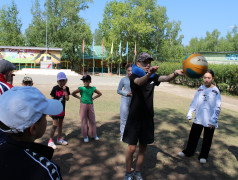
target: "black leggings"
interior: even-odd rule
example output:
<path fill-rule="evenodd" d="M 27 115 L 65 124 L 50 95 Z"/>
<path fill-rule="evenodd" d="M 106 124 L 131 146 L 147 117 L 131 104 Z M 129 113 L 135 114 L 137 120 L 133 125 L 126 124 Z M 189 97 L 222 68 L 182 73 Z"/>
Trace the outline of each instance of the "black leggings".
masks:
<path fill-rule="evenodd" d="M 183 153 L 187 156 L 189 157 L 193 155 L 195 152 L 200 136 L 203 129 L 204 127 L 203 139 L 201 151 L 199 156 L 198 159 L 204 158 L 207 159 L 208 157 L 208 156 L 212 142 L 213 136 L 215 130 L 213 127 L 212 129 L 209 127 L 205 127 L 201 125 L 193 123 L 189 136 L 189 137 L 186 149 L 183 150 Z"/>

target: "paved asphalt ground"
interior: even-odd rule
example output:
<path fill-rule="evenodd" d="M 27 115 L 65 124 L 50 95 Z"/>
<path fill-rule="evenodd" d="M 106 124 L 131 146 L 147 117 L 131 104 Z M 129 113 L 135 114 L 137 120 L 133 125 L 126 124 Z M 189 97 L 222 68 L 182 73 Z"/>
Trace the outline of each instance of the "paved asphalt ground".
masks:
<path fill-rule="evenodd" d="M 121 78 L 125 76 L 117 77 L 119 76 L 111 76 L 106 74 L 102 77 L 103 76 L 92 76 L 92 86 L 95 86 L 99 89 L 106 90 L 116 90 Z M 178 85 L 174 85 L 169 83 L 161 83 L 161 85 L 160 86 L 155 88 L 156 91 L 160 91 L 170 93 L 179 96 L 192 99 L 196 91 L 196 89 L 186 88 L 188 87 L 183 87 Z M 34 84 L 34 86 L 41 88 L 44 88 L 45 85 L 50 85 L 50 88 L 51 87 L 56 84 L 56 75 L 27 75 L 33 78 Z M 234 97 L 225 95 L 222 95 L 222 108 L 224 108 L 232 110 L 238 112 L 238 97 Z M 67 76 L 68 80 L 67 86 L 74 88 L 75 88 L 82 85 L 82 81 L 79 79 L 83 76 L 80 75 L 78 76 Z M 20 86 L 23 78 L 25 75 L 16 74 L 14 78 L 14 86 Z"/>

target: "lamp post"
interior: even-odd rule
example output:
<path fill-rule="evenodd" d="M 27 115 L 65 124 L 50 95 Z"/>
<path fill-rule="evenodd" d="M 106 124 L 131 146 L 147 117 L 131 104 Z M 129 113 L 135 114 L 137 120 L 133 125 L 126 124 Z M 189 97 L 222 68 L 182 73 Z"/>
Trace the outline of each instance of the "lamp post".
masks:
<path fill-rule="evenodd" d="M 47 29 L 47 25 L 48 11 L 48 4 L 46 4 L 46 49 L 45 62 L 47 59 L 48 50 L 47 52 L 48 45 L 48 41 L 47 43 L 48 37 L 47 38 L 48 34 Z M 46 3 L 47 3 L 47 2 L 46 1 Z"/>

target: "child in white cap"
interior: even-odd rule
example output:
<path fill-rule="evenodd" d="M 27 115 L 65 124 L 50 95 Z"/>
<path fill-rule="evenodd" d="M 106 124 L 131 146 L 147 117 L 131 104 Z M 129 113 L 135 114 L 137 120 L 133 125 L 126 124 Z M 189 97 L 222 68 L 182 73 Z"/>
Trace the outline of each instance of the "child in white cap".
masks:
<path fill-rule="evenodd" d="M 63 110 L 63 106 L 58 100 L 48 99 L 35 87 L 25 86 L 23 87 L 14 87 L 2 95 L 0 97 L 0 129 L 6 133 L 8 137 L 0 145 L 0 160 L 1 179 L 22 179 L 26 180 L 35 179 L 33 180 L 42 179 L 48 180 L 50 179 L 61 180 L 60 170 L 57 165 L 50 161 L 53 155 L 54 150 L 44 145 L 33 142 L 37 139 L 42 137 L 45 132 L 47 124 L 46 115 L 55 115 L 60 114 Z"/>
<path fill-rule="evenodd" d="M 53 125 L 51 129 L 49 143 L 48 141 L 48 146 L 54 148 L 52 149 L 56 149 L 57 147 L 53 141 L 53 139 L 55 132 L 58 126 L 58 134 L 57 143 L 62 145 L 66 145 L 69 143 L 63 139 L 62 136 L 62 130 L 63 122 L 65 114 L 65 108 L 66 102 L 67 100 L 68 102 L 70 93 L 69 88 L 70 87 L 66 86 L 67 80 L 66 76 L 64 72 L 59 72 L 57 75 L 57 81 L 58 85 L 54 86 L 50 94 L 53 99 L 55 99 L 59 100 L 62 104 L 64 109 L 62 113 L 56 116 L 51 116 L 53 120 Z"/>

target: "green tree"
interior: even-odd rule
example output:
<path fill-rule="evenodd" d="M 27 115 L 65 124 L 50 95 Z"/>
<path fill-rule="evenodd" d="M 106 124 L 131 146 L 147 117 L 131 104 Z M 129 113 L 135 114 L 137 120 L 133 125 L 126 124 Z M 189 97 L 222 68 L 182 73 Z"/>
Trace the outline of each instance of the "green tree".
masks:
<path fill-rule="evenodd" d="M 32 11 L 33 17 L 34 15 L 33 21 L 27 30 L 25 35 L 29 36 L 27 43 L 31 45 L 38 46 L 45 46 L 46 42 L 46 23 L 47 25 L 47 47 L 59 47 L 63 49 L 62 55 L 63 59 L 71 62 L 72 68 L 78 70 L 81 65 L 80 65 L 82 57 L 82 43 L 84 39 L 86 46 L 92 43 L 92 34 L 89 27 L 85 22 L 79 15 L 79 12 L 88 8 L 88 3 L 93 2 L 92 0 L 47 0 L 44 5 L 45 9 L 43 13 L 41 12 L 38 0 L 36 0 Z M 38 36 L 40 37 L 37 37 L 37 32 L 39 33 Z M 85 48 L 86 53 L 88 48 Z"/>
<path fill-rule="evenodd" d="M 166 60 L 177 60 L 181 59 L 182 56 L 183 58 L 183 48 L 184 48 L 182 44 L 183 35 L 180 35 L 179 37 L 179 31 L 181 31 L 180 26 L 180 22 L 176 22 L 174 21 L 173 23 L 167 22 L 165 30 L 166 34 L 160 38 L 163 38 L 159 51 L 156 52 L 158 52 L 160 51 L 161 56 Z"/>
<path fill-rule="evenodd" d="M 93 35 L 95 41 L 95 45 L 101 45 L 102 43 L 103 37 L 103 33 L 101 29 L 95 29 L 95 31 Z"/>
<path fill-rule="evenodd" d="M 230 41 L 233 45 L 233 47 L 234 51 L 238 51 L 238 26 L 235 25 L 232 30 L 231 34 L 233 35 L 232 39 Z"/>
<path fill-rule="evenodd" d="M 206 44 L 206 47 L 207 51 L 217 51 L 218 43 L 219 45 L 219 39 L 220 33 L 216 28 L 212 33 L 206 32 L 206 36 L 204 40 Z"/>
<path fill-rule="evenodd" d="M 35 2 L 33 6 L 32 5 L 31 13 L 33 16 L 32 22 L 26 30 L 25 33 L 26 44 L 27 46 L 40 47 L 44 47 L 46 44 L 46 23 L 43 12 L 40 8 L 40 5 L 39 0 L 35 0 Z"/>
<path fill-rule="evenodd" d="M 216 29 L 211 32 L 213 33 L 207 32 L 206 31 L 206 36 L 207 37 L 198 39 L 197 37 L 191 39 L 188 46 L 185 48 L 188 53 L 202 52 L 206 51 L 210 52 L 215 51 L 215 52 L 228 51 L 238 51 L 238 27 L 236 26 L 234 26 L 231 32 L 227 32 L 227 33 L 226 37 L 220 37 L 220 35 L 221 33 Z"/>
<path fill-rule="evenodd" d="M 14 1 L 12 1 L 12 3 L 10 7 L 3 6 L 1 10 L 0 8 L 0 45 L 11 46 L 20 46 L 24 45 L 24 41 L 23 36 L 21 32 L 21 27 L 22 25 L 20 19 L 17 17 L 19 13 L 17 9 L 17 7 Z"/>
<path fill-rule="evenodd" d="M 176 54 L 182 53 L 183 47 L 181 43 L 183 37 L 181 34 L 179 37 L 180 26 L 180 22 L 174 22 L 170 23 L 166 14 L 166 8 L 158 5 L 156 0 L 127 0 L 118 2 L 115 0 L 107 3 L 104 10 L 103 19 L 101 23 L 99 23 L 99 27 L 103 33 L 104 42 L 107 49 L 110 49 L 111 44 L 112 40 L 114 43 L 114 47 L 118 47 L 120 42 L 122 43 L 122 52 L 125 52 L 126 44 L 128 41 L 129 45 L 129 62 L 133 61 L 134 55 L 134 45 L 136 41 L 137 47 L 137 52 L 146 51 L 155 55 L 159 54 L 164 57 L 165 60 L 175 59 L 178 58 Z M 119 62 L 120 58 L 120 53 L 119 55 L 118 50 L 114 50 L 114 55 L 115 62 Z M 125 62 L 126 57 L 124 57 Z"/>

